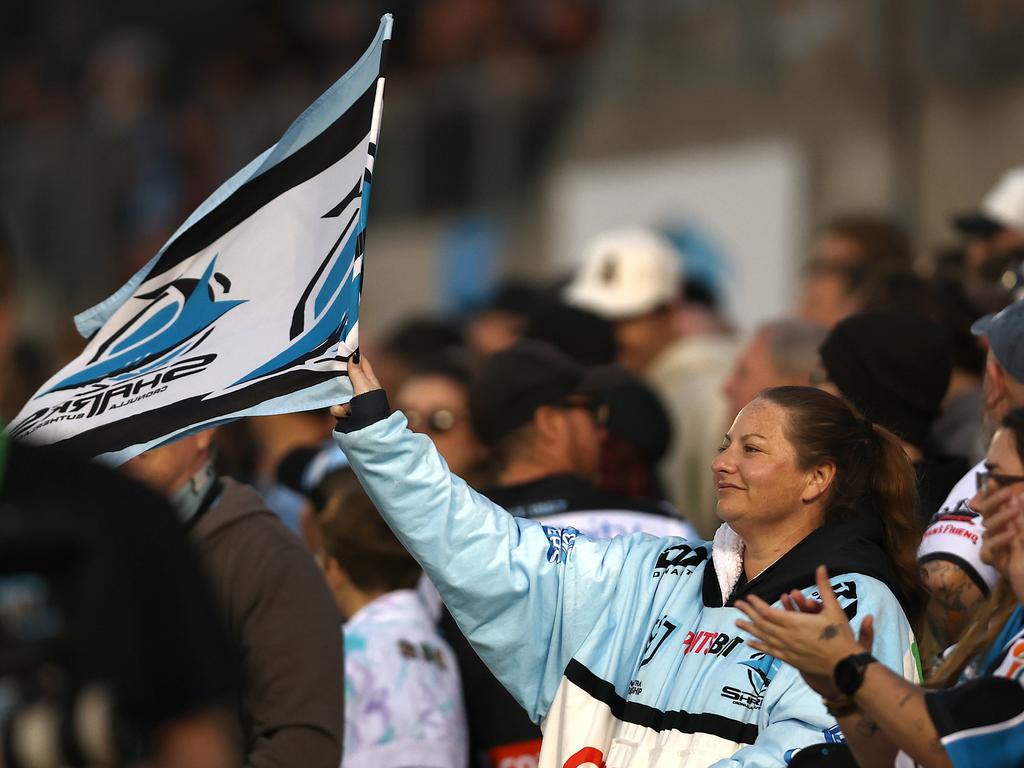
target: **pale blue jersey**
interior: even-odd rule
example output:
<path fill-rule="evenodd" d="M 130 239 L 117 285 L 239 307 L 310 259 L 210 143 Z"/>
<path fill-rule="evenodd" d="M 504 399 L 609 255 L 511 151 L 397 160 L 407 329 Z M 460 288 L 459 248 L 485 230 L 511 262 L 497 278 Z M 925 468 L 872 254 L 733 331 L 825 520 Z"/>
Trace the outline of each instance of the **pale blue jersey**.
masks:
<path fill-rule="evenodd" d="M 711 558 L 712 544 L 638 534 L 593 540 L 570 528 L 552 527 L 510 515 L 452 475 L 428 438 L 410 432 L 400 412 L 337 438 L 366 491 L 406 547 L 418 558 L 476 651 L 544 731 L 540 768 L 632 767 L 783 766 L 797 748 L 841 737 L 835 720 L 794 669 L 749 647 L 749 636 L 734 625 L 743 615 L 719 594 Z M 918 679 L 912 633 L 901 606 L 885 583 L 870 575 L 835 572 L 831 581 L 856 631 L 866 614 L 875 616 L 874 654 L 881 662 L 911 679 Z M 804 557 L 828 559 L 828 552 L 804 552 Z M 815 595 L 811 575 L 804 592 Z M 773 569 L 785 569 L 787 554 Z"/>

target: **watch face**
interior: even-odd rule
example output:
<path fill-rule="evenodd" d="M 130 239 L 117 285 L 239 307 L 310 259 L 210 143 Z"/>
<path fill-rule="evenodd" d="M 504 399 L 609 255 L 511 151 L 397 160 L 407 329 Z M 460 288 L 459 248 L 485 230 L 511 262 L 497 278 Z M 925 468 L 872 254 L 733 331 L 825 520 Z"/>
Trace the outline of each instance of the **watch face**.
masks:
<path fill-rule="evenodd" d="M 848 657 L 837 663 L 834 672 L 834 680 L 838 689 L 846 696 L 853 696 L 859 688 L 863 680 L 864 671 L 868 664 L 876 660 L 869 653 L 862 653 Z"/>
<path fill-rule="evenodd" d="M 834 677 L 837 688 L 845 695 L 850 696 L 854 694 L 860 685 L 862 675 L 862 671 L 849 657 L 839 662 L 835 668 Z"/>

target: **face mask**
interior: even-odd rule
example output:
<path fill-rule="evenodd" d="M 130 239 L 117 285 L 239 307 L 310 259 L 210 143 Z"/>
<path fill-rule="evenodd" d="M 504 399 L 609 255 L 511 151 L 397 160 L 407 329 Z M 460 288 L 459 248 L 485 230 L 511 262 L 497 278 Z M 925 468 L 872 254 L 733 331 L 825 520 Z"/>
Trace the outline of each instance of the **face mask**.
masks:
<path fill-rule="evenodd" d="M 189 522 L 198 510 L 202 501 L 215 479 L 216 475 L 212 462 L 208 462 L 191 478 L 171 495 L 169 500 L 183 524 Z"/>

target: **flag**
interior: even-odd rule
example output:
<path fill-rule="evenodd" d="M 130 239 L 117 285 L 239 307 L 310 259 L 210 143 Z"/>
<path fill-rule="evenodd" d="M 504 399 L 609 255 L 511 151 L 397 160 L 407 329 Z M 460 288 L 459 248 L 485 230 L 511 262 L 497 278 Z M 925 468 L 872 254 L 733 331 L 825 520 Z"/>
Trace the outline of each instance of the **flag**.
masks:
<path fill-rule="evenodd" d="M 319 408 L 347 400 L 352 391 L 344 374 L 348 357 L 358 348 L 358 322 L 365 232 L 384 87 L 382 65 L 393 19 L 385 14 L 372 44 L 352 69 L 303 112 L 278 141 L 215 191 L 185 222 L 153 258 L 109 299 L 75 317 L 76 326 L 89 340 L 82 354 L 45 383 L 9 425 L 10 437 L 41 445 L 58 444 L 115 465 L 183 435 L 246 416 L 275 414 Z"/>

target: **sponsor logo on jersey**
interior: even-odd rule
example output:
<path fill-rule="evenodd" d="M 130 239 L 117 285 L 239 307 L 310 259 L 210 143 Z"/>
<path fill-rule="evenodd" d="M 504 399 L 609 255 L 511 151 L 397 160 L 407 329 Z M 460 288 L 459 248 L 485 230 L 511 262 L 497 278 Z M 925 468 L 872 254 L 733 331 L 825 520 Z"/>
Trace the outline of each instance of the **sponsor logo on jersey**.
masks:
<path fill-rule="evenodd" d="M 851 620 L 857 615 L 857 592 L 856 583 L 852 581 L 844 581 L 842 582 L 832 582 L 831 585 L 837 599 L 844 610 L 848 619 Z M 810 593 L 811 597 L 820 601 L 821 597 L 819 591 L 815 590 Z"/>
<path fill-rule="evenodd" d="M 669 547 L 661 552 L 658 558 L 652 576 L 656 578 L 666 575 L 689 575 L 701 564 L 708 559 L 708 551 L 703 548 L 695 548 L 685 544 L 678 544 Z"/>
<path fill-rule="evenodd" d="M 1009 643 L 1006 654 L 994 671 L 992 675 L 1014 679 L 1020 679 L 1024 678 L 1024 637 L 1018 635 L 1014 640 Z"/>
<path fill-rule="evenodd" d="M 606 768 L 603 752 L 597 748 L 591 747 L 584 747 L 575 753 L 564 762 L 563 768 Z"/>
<path fill-rule="evenodd" d="M 677 629 L 677 623 L 666 615 L 662 615 L 655 623 L 649 635 L 645 644 L 640 665 L 638 666 L 641 668 L 651 661 L 671 634 Z"/>
<path fill-rule="evenodd" d="M 699 630 L 688 632 L 683 641 L 683 655 L 692 653 L 707 655 L 727 657 L 740 645 L 744 642 L 743 638 L 718 631 L 706 631 Z"/>
<path fill-rule="evenodd" d="M 724 686 L 720 695 L 734 704 L 750 710 L 759 710 L 763 703 L 765 692 L 781 665 L 781 661 L 764 653 L 758 652 L 752 655 L 750 659 L 738 662 L 742 666 L 746 668 L 748 686 L 744 689 L 733 686 Z"/>
<path fill-rule="evenodd" d="M 577 529 L 570 527 L 563 528 L 547 526 L 542 526 L 549 543 L 546 558 L 549 563 L 558 564 L 566 562 L 579 534 Z"/>

